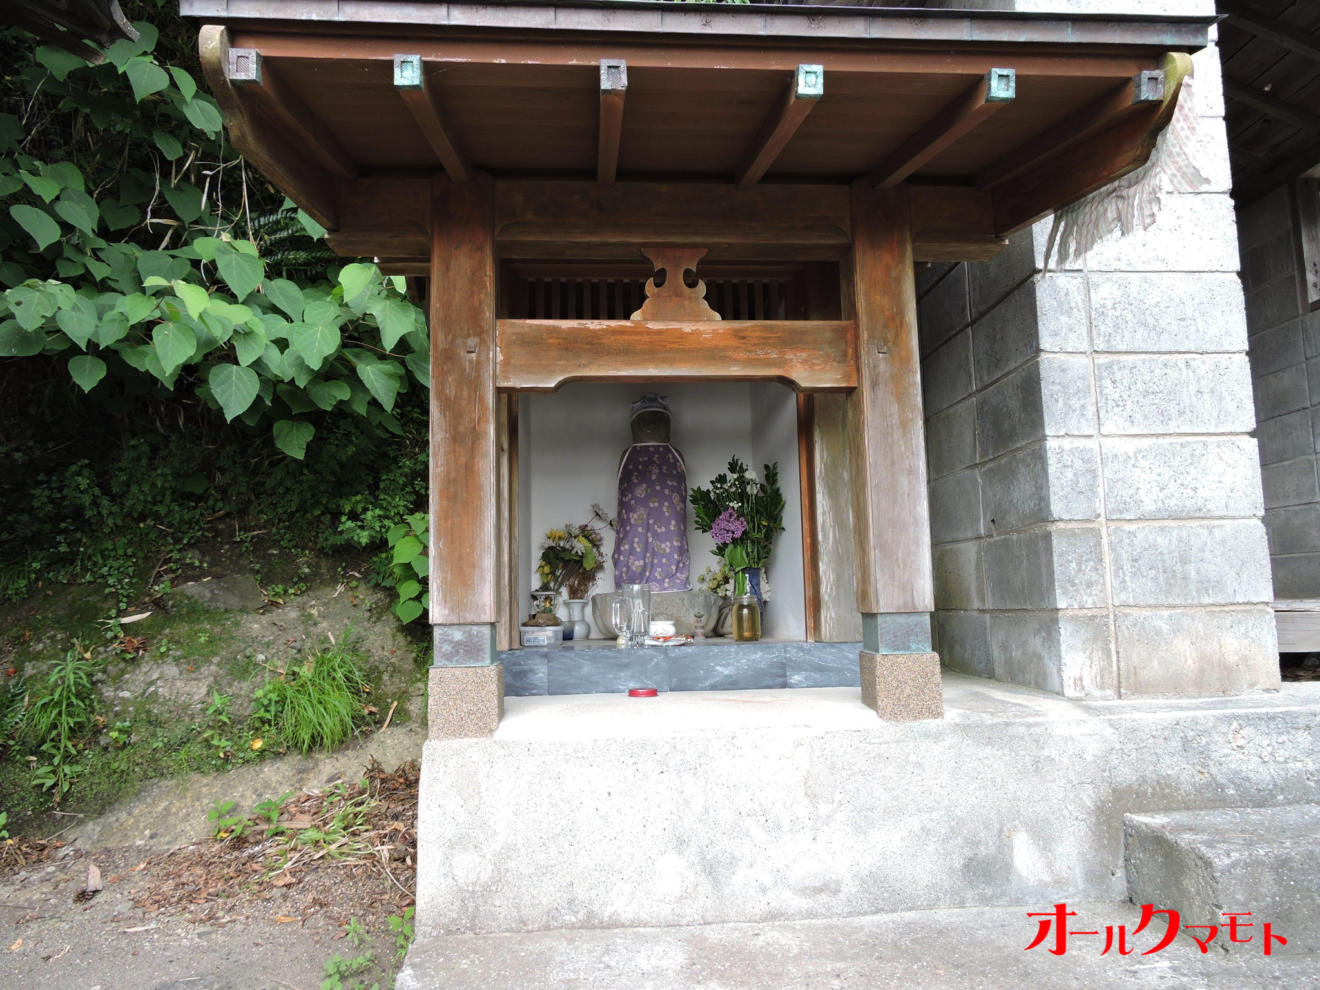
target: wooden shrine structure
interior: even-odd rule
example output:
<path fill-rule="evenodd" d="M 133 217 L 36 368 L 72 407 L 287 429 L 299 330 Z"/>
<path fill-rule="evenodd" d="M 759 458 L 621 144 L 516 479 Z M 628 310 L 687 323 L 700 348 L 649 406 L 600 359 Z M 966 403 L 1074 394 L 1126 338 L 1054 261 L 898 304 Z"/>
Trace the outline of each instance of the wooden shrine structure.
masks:
<path fill-rule="evenodd" d="M 937 10 L 622 2 L 484 3 L 383 0 L 181 0 L 182 13 L 201 19 L 201 60 L 237 148 L 328 230 L 329 243 L 344 256 L 375 256 L 385 270 L 414 277 L 428 300 L 431 335 L 431 615 L 436 644 L 431 686 L 432 738 L 492 733 L 503 709 L 498 652 L 515 630 L 516 393 L 575 381 L 776 380 L 798 389 L 809 637 L 830 634 L 821 561 L 847 557 L 862 624 L 862 697 L 886 717 L 901 719 L 941 715 L 939 659 L 931 650 L 932 579 L 913 263 L 993 258 L 1009 234 L 1144 164 L 1170 117 L 1193 52 L 1207 44 L 1207 18 L 1071 16 Z M 735 278 L 774 268 L 792 283 L 781 312 L 717 320 L 676 307 L 636 320 L 604 291 L 577 296 L 579 312 L 548 319 L 520 288 L 540 272 L 581 279 L 652 274 L 643 250 L 675 281 L 698 285 L 691 268 Z"/>

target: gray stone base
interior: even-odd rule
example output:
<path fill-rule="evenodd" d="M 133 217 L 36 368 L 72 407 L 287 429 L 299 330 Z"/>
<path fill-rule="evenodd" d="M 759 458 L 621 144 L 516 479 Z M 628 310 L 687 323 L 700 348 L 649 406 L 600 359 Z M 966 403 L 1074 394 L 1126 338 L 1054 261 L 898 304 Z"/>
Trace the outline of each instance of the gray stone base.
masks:
<path fill-rule="evenodd" d="M 913 653 L 879 654 L 864 650 L 859 652 L 862 701 L 882 718 L 892 721 L 909 721 L 943 718 L 943 705 L 939 655 L 934 653 Z"/>
<path fill-rule="evenodd" d="M 490 736 L 495 732 L 503 716 L 504 703 L 503 666 L 498 664 L 465 667 L 449 666 L 434 666 L 430 669 L 428 687 L 428 739 L 433 740 Z"/>
<path fill-rule="evenodd" d="M 1220 930 L 1212 945 L 1227 953 L 1263 954 L 1264 923 L 1269 922 L 1273 933 L 1287 937 L 1290 951 L 1320 948 L 1320 854 L 1320 803 L 1260 808 L 1236 808 L 1124 815 L 1125 860 L 1129 898 L 1136 904 L 1178 911 L 1184 925 L 1220 925 Z M 1227 913 L 1240 913 L 1238 941 L 1230 940 Z M 1273 950 L 1284 951 L 1276 941 Z"/>

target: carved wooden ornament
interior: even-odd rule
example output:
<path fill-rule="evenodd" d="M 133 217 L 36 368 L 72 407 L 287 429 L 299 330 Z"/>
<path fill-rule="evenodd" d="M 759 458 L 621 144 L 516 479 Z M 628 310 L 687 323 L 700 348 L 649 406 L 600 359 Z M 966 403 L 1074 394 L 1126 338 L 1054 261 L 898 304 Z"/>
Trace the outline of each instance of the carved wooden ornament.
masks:
<path fill-rule="evenodd" d="M 691 289 L 685 283 L 685 274 L 690 270 L 695 274 L 696 265 L 707 252 L 705 248 L 659 247 L 642 251 L 653 262 L 655 272 L 645 285 L 646 299 L 641 308 L 632 314 L 631 320 L 701 321 L 720 320 L 721 316 L 709 306 L 705 299 L 706 285 L 699 278 Z M 662 283 L 657 286 L 657 277 Z"/>

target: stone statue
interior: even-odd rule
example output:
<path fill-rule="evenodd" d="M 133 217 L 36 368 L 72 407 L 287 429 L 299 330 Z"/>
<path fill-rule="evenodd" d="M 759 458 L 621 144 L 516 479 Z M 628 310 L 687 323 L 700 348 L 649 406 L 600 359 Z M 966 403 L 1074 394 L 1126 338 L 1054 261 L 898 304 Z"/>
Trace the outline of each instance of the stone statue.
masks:
<path fill-rule="evenodd" d="M 657 394 L 645 394 L 631 406 L 632 445 L 621 456 L 618 474 L 618 499 L 617 526 L 613 561 L 616 589 L 629 584 L 650 584 L 655 592 L 684 591 L 689 587 L 689 552 L 687 542 L 686 510 L 688 499 L 685 466 L 680 453 L 670 445 L 670 414 L 668 404 Z"/>

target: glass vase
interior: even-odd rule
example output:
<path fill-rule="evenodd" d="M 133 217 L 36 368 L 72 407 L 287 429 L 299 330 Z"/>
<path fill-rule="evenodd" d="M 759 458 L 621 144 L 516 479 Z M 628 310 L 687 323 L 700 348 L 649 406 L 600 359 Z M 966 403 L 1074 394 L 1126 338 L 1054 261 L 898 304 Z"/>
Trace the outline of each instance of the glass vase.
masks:
<path fill-rule="evenodd" d="M 739 596 L 733 600 L 733 639 L 740 642 L 758 641 L 761 637 L 761 620 L 760 607 L 756 597 L 750 594 Z"/>

